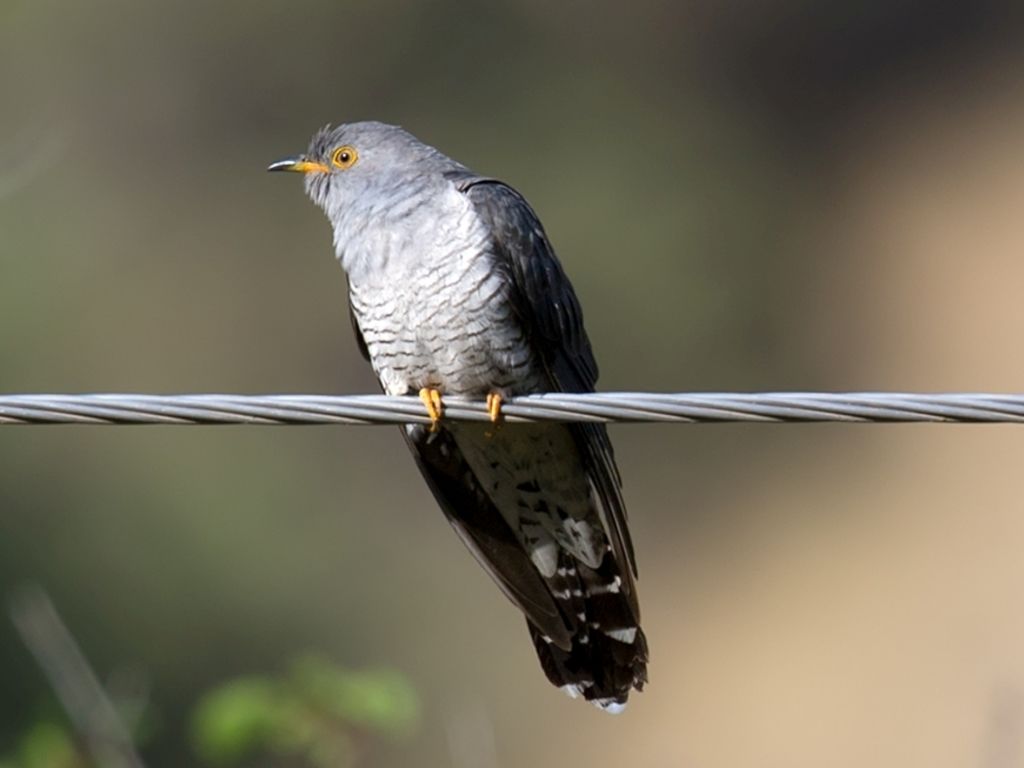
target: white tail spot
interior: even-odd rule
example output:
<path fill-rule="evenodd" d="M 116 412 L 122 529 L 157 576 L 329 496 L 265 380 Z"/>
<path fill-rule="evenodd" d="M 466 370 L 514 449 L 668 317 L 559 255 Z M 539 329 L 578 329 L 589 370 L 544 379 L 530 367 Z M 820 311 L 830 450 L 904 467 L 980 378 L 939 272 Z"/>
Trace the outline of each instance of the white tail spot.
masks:
<path fill-rule="evenodd" d="M 626 702 L 619 702 L 613 699 L 607 698 L 602 699 L 595 699 L 591 702 L 599 708 L 611 714 L 620 714 L 626 709 Z"/>
<path fill-rule="evenodd" d="M 598 595 L 607 593 L 618 594 L 621 590 L 621 578 L 617 575 L 614 580 L 608 584 L 591 587 L 588 591 L 590 595 Z"/>
<path fill-rule="evenodd" d="M 605 634 L 614 639 L 627 644 L 631 644 L 636 640 L 637 628 L 632 626 L 631 628 L 607 630 L 603 630 Z"/>

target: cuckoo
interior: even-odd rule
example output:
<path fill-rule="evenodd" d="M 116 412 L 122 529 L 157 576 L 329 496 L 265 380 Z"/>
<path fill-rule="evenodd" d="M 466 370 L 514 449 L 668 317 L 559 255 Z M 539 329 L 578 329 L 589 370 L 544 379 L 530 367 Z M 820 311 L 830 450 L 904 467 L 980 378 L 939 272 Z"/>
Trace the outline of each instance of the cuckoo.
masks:
<path fill-rule="evenodd" d="M 646 683 L 647 643 L 639 624 L 635 558 L 611 442 L 602 423 L 503 424 L 502 399 L 532 392 L 594 392 L 598 370 L 575 293 L 536 214 L 520 193 L 497 179 L 479 175 L 400 128 L 374 121 L 321 128 L 303 154 L 273 163 L 268 170 L 303 173 L 306 192 L 332 223 L 334 249 L 347 277 L 350 316 L 359 347 L 388 395 L 419 394 L 432 423 L 402 427 L 403 435 L 427 483 L 453 528 L 505 595 L 524 613 L 543 670 L 553 684 L 610 712 L 622 711 L 631 690 Z M 444 396 L 485 398 L 493 424 L 445 421 Z"/>

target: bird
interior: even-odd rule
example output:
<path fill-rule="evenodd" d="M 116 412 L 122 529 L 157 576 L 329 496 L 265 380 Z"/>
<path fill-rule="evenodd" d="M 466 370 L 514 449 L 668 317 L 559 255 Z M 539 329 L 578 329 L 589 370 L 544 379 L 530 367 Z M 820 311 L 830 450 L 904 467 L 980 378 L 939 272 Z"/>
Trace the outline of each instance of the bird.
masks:
<path fill-rule="evenodd" d="M 332 226 L 334 251 L 346 275 L 350 321 L 359 347 L 387 395 L 420 395 L 431 423 L 405 425 L 401 431 L 423 477 L 452 527 L 504 594 L 523 614 L 543 671 L 552 684 L 611 713 L 622 712 L 633 689 L 642 690 L 647 680 L 648 644 L 640 623 L 636 564 L 618 470 L 605 425 L 597 423 L 505 423 L 500 406 L 508 398 L 537 392 L 594 392 L 599 373 L 576 294 L 535 211 L 517 190 L 498 179 L 478 174 L 397 126 L 370 121 L 325 126 L 315 133 L 306 152 L 272 163 L 267 170 L 302 173 L 306 194 L 323 211 Z M 444 397 L 486 398 L 490 422 L 449 422 L 444 419 Z"/>

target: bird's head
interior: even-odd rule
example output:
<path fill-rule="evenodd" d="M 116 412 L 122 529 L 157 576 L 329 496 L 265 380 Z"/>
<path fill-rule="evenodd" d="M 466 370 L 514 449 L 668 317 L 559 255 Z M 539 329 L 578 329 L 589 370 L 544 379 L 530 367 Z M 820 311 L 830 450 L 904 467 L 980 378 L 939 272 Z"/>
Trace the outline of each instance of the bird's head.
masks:
<path fill-rule="evenodd" d="M 273 162 L 267 170 L 298 172 L 304 175 L 307 195 L 333 219 L 335 212 L 359 203 L 364 205 L 375 204 L 389 197 L 401 197 L 402 190 L 428 183 L 445 171 L 462 167 L 438 151 L 418 140 L 400 127 L 377 122 L 360 122 L 335 126 L 325 126 L 314 135 L 306 153 Z"/>

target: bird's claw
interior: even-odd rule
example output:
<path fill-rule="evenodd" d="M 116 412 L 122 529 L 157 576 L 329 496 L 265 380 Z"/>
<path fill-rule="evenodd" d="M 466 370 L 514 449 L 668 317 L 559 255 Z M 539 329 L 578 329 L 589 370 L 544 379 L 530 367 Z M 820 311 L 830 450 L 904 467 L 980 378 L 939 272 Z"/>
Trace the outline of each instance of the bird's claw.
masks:
<path fill-rule="evenodd" d="M 485 432 L 485 436 L 489 438 L 493 436 L 495 431 L 501 426 L 502 418 L 501 408 L 503 403 L 503 397 L 497 393 L 488 393 L 486 400 L 486 404 L 487 410 L 491 423 L 494 424 L 494 430 Z"/>
<path fill-rule="evenodd" d="M 502 419 L 501 407 L 503 403 L 503 397 L 497 393 L 489 393 L 486 398 L 487 410 L 491 422 L 497 424 Z"/>
<path fill-rule="evenodd" d="M 439 424 L 443 416 L 444 408 L 440 391 L 433 388 L 423 388 L 419 390 L 419 396 L 425 407 L 430 420 L 430 432 L 436 432 L 439 428 Z"/>

